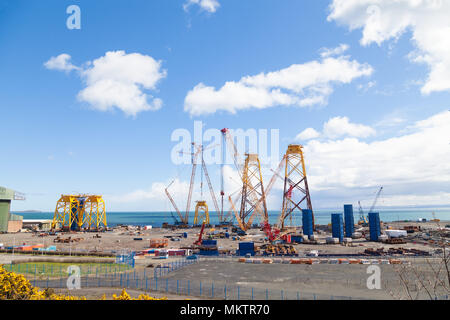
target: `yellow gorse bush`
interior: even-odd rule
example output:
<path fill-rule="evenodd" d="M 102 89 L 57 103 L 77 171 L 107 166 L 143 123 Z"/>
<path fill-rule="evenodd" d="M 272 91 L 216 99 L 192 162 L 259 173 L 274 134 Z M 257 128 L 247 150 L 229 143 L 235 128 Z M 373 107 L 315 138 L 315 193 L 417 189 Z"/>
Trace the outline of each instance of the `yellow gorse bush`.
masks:
<path fill-rule="evenodd" d="M 0 264 L 0 300 L 86 300 L 86 297 L 69 296 L 61 294 L 55 294 L 52 289 L 46 289 L 41 291 L 37 288 L 32 286 L 30 282 L 22 275 L 6 271 Z M 166 296 L 159 299 L 143 294 L 139 295 L 136 299 L 132 298 L 124 288 L 119 296 L 113 294 L 113 300 L 167 300 Z M 104 294 L 101 299 L 106 300 L 106 295 Z"/>
<path fill-rule="evenodd" d="M 55 294 L 49 290 L 39 291 L 38 288 L 33 287 L 29 281 L 22 275 L 7 271 L 0 265 L 0 299 L 3 300 L 86 300 L 86 297 L 77 297 L 61 295 Z"/>
<path fill-rule="evenodd" d="M 131 297 L 126 291 L 124 288 L 119 296 L 118 296 L 115 294 L 113 294 L 113 300 L 167 300 L 167 298 L 165 297 L 161 298 L 157 298 L 149 296 L 146 294 L 140 294 L 137 299 L 131 298 Z"/>

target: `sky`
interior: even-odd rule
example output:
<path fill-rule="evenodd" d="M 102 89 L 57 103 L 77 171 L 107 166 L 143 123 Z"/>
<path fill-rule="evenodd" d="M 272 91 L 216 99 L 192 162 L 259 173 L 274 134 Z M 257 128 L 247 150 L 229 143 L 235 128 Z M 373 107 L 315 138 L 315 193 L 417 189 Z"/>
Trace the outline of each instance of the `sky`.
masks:
<path fill-rule="evenodd" d="M 194 132 L 195 123 L 202 123 L 204 130 L 236 129 L 276 132 L 274 161 L 263 165 L 263 178 L 266 184 L 289 144 L 303 144 L 313 208 L 341 208 L 344 203 L 361 203 L 368 208 L 378 188 L 383 185 L 382 206 L 437 206 L 449 204 L 450 188 L 450 4 L 444 1 L 428 0 L 247 0 L 132 0 L 126 1 L 88 0 L 50 0 L 44 1 L 0 0 L 0 133 L 2 140 L 0 151 L 0 185 L 25 193 L 27 201 L 15 201 L 11 209 L 53 211 L 60 194 L 86 193 L 103 195 L 109 211 L 173 211 L 163 190 L 171 183 L 170 191 L 180 208 L 185 208 L 191 167 L 189 162 L 179 165 L 173 158 L 177 154 L 175 132 Z M 230 195 L 239 189 L 239 177 L 232 162 L 224 167 L 225 192 Z M 269 209 L 280 210 L 283 181 L 277 180 L 268 198 Z M 216 196 L 220 189 L 220 164 L 207 164 Z M 209 199 L 206 184 L 201 190 L 199 169 L 192 200 Z M 243 154 L 252 148 L 244 145 L 239 151 Z M 257 148 L 268 146 L 260 139 Z"/>

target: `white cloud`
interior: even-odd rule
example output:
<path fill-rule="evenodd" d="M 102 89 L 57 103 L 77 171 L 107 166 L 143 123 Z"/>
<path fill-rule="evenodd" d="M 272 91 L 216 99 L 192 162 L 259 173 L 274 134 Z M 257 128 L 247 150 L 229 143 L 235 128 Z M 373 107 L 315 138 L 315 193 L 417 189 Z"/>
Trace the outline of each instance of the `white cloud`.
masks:
<path fill-rule="evenodd" d="M 55 57 L 51 57 L 48 61 L 44 63 L 44 65 L 47 69 L 52 70 L 62 71 L 69 72 L 73 70 L 79 70 L 79 68 L 74 65 L 70 62 L 71 58 L 71 56 L 67 54 L 60 54 L 59 56 Z"/>
<path fill-rule="evenodd" d="M 46 64 L 52 66 L 50 69 L 59 70 L 70 70 L 77 69 L 86 87 L 78 93 L 78 100 L 89 103 L 92 108 L 101 111 L 107 111 L 117 108 L 121 110 L 127 115 L 136 116 L 138 112 L 157 110 L 161 108 L 162 104 L 162 100 L 154 97 L 148 93 L 148 90 L 157 90 L 156 86 L 160 80 L 166 77 L 166 70 L 161 70 L 161 62 L 156 60 L 149 56 L 136 53 L 127 54 L 123 51 L 109 51 L 104 56 L 92 61 L 87 62 L 83 68 L 73 67 L 68 63 L 70 56 L 66 54 L 61 55 L 55 58 L 51 58 Z"/>
<path fill-rule="evenodd" d="M 324 124 L 323 133 L 327 138 L 333 139 L 338 138 L 343 136 L 358 137 L 365 138 L 376 134 L 375 130 L 370 127 L 361 124 L 357 124 L 351 123 L 347 117 L 334 117 Z"/>
<path fill-rule="evenodd" d="M 297 141 L 302 140 L 309 140 L 322 137 L 324 138 L 333 139 L 339 138 L 344 136 L 351 137 L 355 137 L 366 138 L 375 135 L 376 131 L 372 128 L 368 126 L 360 124 L 351 123 L 348 117 L 335 117 L 328 120 L 323 126 L 323 132 L 321 133 L 312 128 L 307 128 L 295 137 Z"/>
<path fill-rule="evenodd" d="M 334 48 L 323 48 L 320 50 L 320 54 L 322 58 L 328 58 L 326 57 L 341 55 L 349 49 L 349 46 L 346 44 L 340 44 L 338 47 Z"/>
<path fill-rule="evenodd" d="M 373 87 L 376 86 L 376 81 L 370 81 L 366 84 L 362 84 L 358 85 L 358 89 L 363 91 L 366 92 Z"/>
<path fill-rule="evenodd" d="M 430 69 L 427 79 L 421 90 L 423 94 L 429 94 L 433 92 L 446 91 L 450 90 L 450 36 L 450 1 L 432 0 L 333 0 L 330 6 L 331 13 L 328 17 L 329 22 L 333 20 L 350 28 L 349 30 L 362 29 L 362 35 L 361 44 L 365 46 L 375 43 L 379 45 L 388 40 L 397 40 L 406 32 L 411 31 L 411 42 L 417 48 L 409 55 L 410 61 L 427 64 Z"/>
<path fill-rule="evenodd" d="M 188 0 L 184 3 L 183 7 L 186 12 L 188 10 L 190 6 L 194 5 L 198 5 L 201 9 L 209 12 L 212 13 L 216 12 L 219 7 L 220 7 L 220 3 L 216 0 Z"/>
<path fill-rule="evenodd" d="M 312 190 L 318 194 L 322 192 L 343 192 L 349 194 L 357 194 L 352 190 L 364 188 L 373 188 L 383 185 L 392 202 L 384 205 L 396 205 L 394 200 L 398 196 L 405 200 L 409 196 L 428 196 L 431 200 L 436 195 L 441 200 L 434 203 L 448 203 L 448 199 L 442 198 L 442 191 L 450 189 L 450 112 L 445 111 L 422 121 L 418 121 L 409 129 L 409 133 L 397 137 L 365 143 L 355 138 L 322 141 L 318 140 L 311 140 L 305 146 L 305 155 L 307 159 L 308 173 L 308 181 Z"/>
<path fill-rule="evenodd" d="M 328 97 L 332 94 L 334 85 L 347 84 L 358 78 L 371 75 L 374 71 L 369 64 L 362 64 L 345 56 L 328 57 L 318 61 L 313 61 L 302 64 L 295 64 L 277 71 L 244 77 L 237 82 L 231 81 L 227 82 L 219 89 L 200 83 L 189 91 L 185 99 L 184 110 L 192 115 L 212 114 L 218 111 L 227 111 L 231 113 L 251 108 L 262 109 L 277 106 L 297 106 L 302 107 L 327 104 Z"/>
<path fill-rule="evenodd" d="M 314 129 L 312 128 L 308 128 L 306 129 L 296 136 L 295 140 L 299 141 L 300 140 L 308 140 L 312 139 L 317 138 L 320 136 L 320 133 Z"/>

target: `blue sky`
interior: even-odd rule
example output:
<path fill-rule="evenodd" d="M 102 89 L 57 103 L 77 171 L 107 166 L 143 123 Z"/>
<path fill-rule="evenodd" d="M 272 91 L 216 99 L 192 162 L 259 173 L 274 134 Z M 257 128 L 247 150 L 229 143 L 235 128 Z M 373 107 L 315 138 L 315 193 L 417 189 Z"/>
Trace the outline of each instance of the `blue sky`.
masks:
<path fill-rule="evenodd" d="M 414 20 L 433 19 L 411 8 L 409 0 L 403 0 L 394 8 L 384 1 L 379 2 L 381 19 L 361 18 L 374 1 L 366 0 L 363 7 L 350 0 L 343 11 L 338 0 L 311 0 L 259 1 L 211 0 L 214 10 L 203 0 L 184 7 L 188 0 L 72 1 L 55 0 L 43 1 L 0 0 L 0 92 L 2 149 L 0 184 L 27 194 L 27 201 L 14 203 L 13 210 L 34 209 L 52 211 L 60 194 L 74 192 L 104 194 L 110 210 L 170 210 L 162 190 L 175 177 L 179 178 L 177 201 L 183 207 L 183 183 L 187 183 L 189 166 L 176 167 L 171 160 L 171 151 L 175 145 L 170 136 L 177 127 L 193 131 L 194 120 L 202 120 L 206 128 L 280 129 L 280 154 L 293 142 L 304 144 L 314 207 L 341 207 L 342 203 L 372 198 L 378 186 L 385 185 L 385 205 L 448 205 L 449 147 L 448 114 L 450 63 L 445 57 L 448 47 L 437 48 L 419 37 L 424 33 L 436 34 L 436 28 L 449 28 L 448 22 L 438 17 L 438 12 L 448 12 L 448 7 L 434 8 L 436 17 L 428 27 L 414 24 Z M 136 87 L 144 94 L 162 101 L 161 108 L 129 114 L 112 103 L 105 112 L 99 109 L 99 91 L 94 98 L 79 99 L 79 93 L 89 86 L 89 72 L 94 73 L 91 62 L 117 51 L 151 58 L 159 67 L 149 88 Z M 342 64 L 354 62 L 358 71 L 370 68 L 366 75 L 354 74 L 346 81 L 337 80 L 324 69 L 315 76 L 328 79 L 297 91 L 289 89 L 309 80 L 306 74 L 292 71 L 289 76 L 281 71 L 295 65 L 322 64 L 326 58 L 320 54 L 345 44 L 345 50 L 328 56 Z M 249 86 L 271 94 L 271 89 L 278 89 L 295 103 L 264 102 L 263 107 L 252 104 L 260 97 L 244 97 Z M 81 8 L 81 30 L 68 30 L 66 8 L 74 3 Z M 301 99 L 324 88 L 331 90 L 320 103 L 301 105 Z M 398 26 L 388 19 L 397 10 L 411 19 L 409 26 Z M 70 56 L 65 62 L 66 71 L 45 63 L 62 54 Z M 245 103 L 234 113 L 230 111 L 227 93 Z M 210 173 L 217 192 L 219 188 L 219 166 L 211 166 Z M 248 76 L 251 82 L 264 73 L 264 84 L 253 87 L 241 79 Z M 232 90 L 221 96 L 221 89 L 228 81 L 239 88 Z M 190 112 L 187 96 L 191 91 L 197 113 Z M 309 128 L 314 129 L 318 136 L 305 138 L 300 133 Z M 206 99 L 202 90 L 195 90 L 200 83 L 209 88 L 211 95 Z M 277 209 L 280 196 L 274 188 L 272 208 Z M 428 83 L 433 90 L 423 92 Z M 427 157 L 415 157 L 423 151 Z"/>

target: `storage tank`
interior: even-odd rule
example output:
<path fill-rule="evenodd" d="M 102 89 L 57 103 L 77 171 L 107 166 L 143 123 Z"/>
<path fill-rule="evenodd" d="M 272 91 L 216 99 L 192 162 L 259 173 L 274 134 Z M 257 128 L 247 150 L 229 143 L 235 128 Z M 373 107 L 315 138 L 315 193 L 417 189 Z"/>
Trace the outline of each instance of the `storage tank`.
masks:
<path fill-rule="evenodd" d="M 338 238 L 340 242 L 342 242 L 344 237 L 344 228 L 343 217 L 342 213 L 334 213 L 336 214 L 332 214 L 332 234 L 333 238 Z"/>
<path fill-rule="evenodd" d="M 344 205 L 344 210 L 345 230 L 345 236 L 349 238 L 351 238 L 354 231 L 354 220 L 353 209 L 353 205 L 349 204 L 345 204 L 347 205 Z"/>

